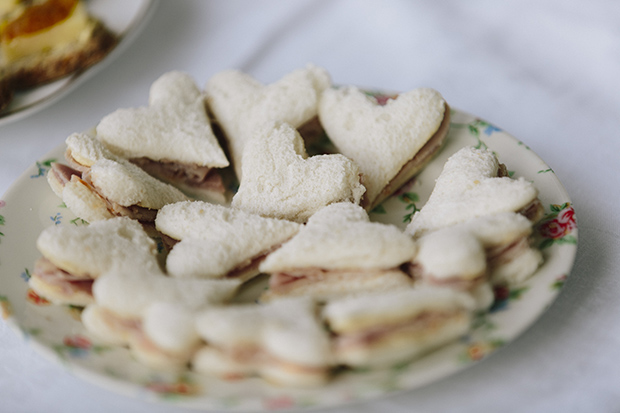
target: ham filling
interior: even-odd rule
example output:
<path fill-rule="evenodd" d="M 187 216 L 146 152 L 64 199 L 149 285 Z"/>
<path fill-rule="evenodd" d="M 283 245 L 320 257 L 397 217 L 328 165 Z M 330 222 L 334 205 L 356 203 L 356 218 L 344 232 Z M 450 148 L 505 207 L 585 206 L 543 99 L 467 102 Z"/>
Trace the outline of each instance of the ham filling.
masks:
<path fill-rule="evenodd" d="M 224 193 L 225 189 L 221 176 L 216 169 L 206 166 L 202 166 L 194 164 L 184 164 L 172 161 L 163 160 L 157 161 L 145 157 L 129 159 L 129 160 L 149 174 L 162 180 L 174 184 L 183 185 L 195 189 Z"/>
<path fill-rule="evenodd" d="M 102 321 L 106 323 L 109 329 L 115 331 L 120 335 L 124 335 L 128 337 L 128 344 L 132 347 L 139 349 L 139 351 L 154 354 L 160 354 L 169 357 L 175 357 L 175 355 L 161 348 L 147 336 L 144 331 L 142 323 L 140 319 L 123 317 L 118 315 L 112 311 L 101 307 L 100 312 Z"/>
<path fill-rule="evenodd" d="M 495 247 L 487 250 L 487 260 L 489 267 L 494 268 L 506 264 L 518 258 L 522 254 L 530 248 L 528 237 L 522 237 L 508 245 Z"/>
<path fill-rule="evenodd" d="M 544 213 L 544 208 L 540 200 L 536 198 L 526 206 L 517 212 L 522 215 L 529 219 L 531 222 L 535 223 L 539 221 L 543 217 Z"/>
<path fill-rule="evenodd" d="M 361 206 L 367 209 L 371 209 L 376 206 L 401 187 L 423 168 L 428 163 L 443 144 L 449 128 L 450 122 L 450 108 L 446 103 L 444 117 L 438 129 L 434 134 L 416 154 L 412 159 L 405 163 L 399 172 L 388 183 L 374 200 L 368 200 L 365 196 L 361 202 Z"/>
<path fill-rule="evenodd" d="M 391 324 L 386 323 L 377 325 L 360 331 L 340 334 L 336 333 L 334 344 L 337 351 L 344 351 L 348 348 L 360 346 L 370 346 L 394 334 L 407 331 L 422 333 L 438 329 L 448 320 L 461 315 L 461 311 L 451 311 L 437 312 L 425 311 L 416 315 L 411 319 L 403 321 L 399 323 Z"/>
<path fill-rule="evenodd" d="M 529 220 L 534 223 L 540 220 L 544 213 L 544 208 L 538 197 L 516 212 L 524 216 Z M 498 170 L 497 177 L 509 177 L 509 173 L 505 165 L 506 164 L 500 164 Z"/>
<path fill-rule="evenodd" d="M 276 293 L 286 293 L 297 288 L 305 285 L 317 283 L 332 275 L 345 274 L 355 274 L 371 276 L 374 275 L 381 275 L 388 270 L 374 269 L 357 269 L 331 270 L 315 267 L 313 268 L 306 268 L 294 269 L 284 272 L 276 272 L 271 275 L 269 281 L 269 289 Z"/>
<path fill-rule="evenodd" d="M 276 366 L 287 371 L 305 374 L 324 374 L 328 371 L 328 367 L 324 366 L 311 366 L 299 364 L 276 357 L 257 345 L 248 344 L 244 345 L 232 346 L 228 348 L 220 348 L 219 350 L 236 363 L 242 364 L 259 366 L 264 365 Z"/>
<path fill-rule="evenodd" d="M 92 278 L 75 276 L 61 269 L 56 266 L 46 258 L 41 258 L 36 262 L 32 275 L 48 285 L 56 287 L 66 296 L 71 296 L 80 293 L 85 293 L 92 296 L 92 286 L 94 281 Z"/>
<path fill-rule="evenodd" d="M 260 264 L 267 256 L 269 254 L 281 246 L 281 244 L 273 247 L 261 253 L 238 264 L 226 274 L 225 278 L 242 278 L 247 275 L 258 273 L 258 268 Z M 168 252 L 173 249 L 176 244 L 181 241 L 160 232 L 158 234 Z"/>
<path fill-rule="evenodd" d="M 422 265 L 416 262 L 408 264 L 408 271 L 415 280 L 423 280 L 432 285 L 449 287 L 464 291 L 471 290 L 487 280 L 487 274 L 483 274 L 477 277 L 467 279 L 457 276 L 445 278 L 438 278 L 426 272 Z M 508 263 L 516 259 L 523 254 L 526 250 L 530 248 L 528 237 L 522 237 L 509 244 L 486 249 L 487 264 L 488 268 L 492 269 Z"/>
<path fill-rule="evenodd" d="M 125 333 L 135 333 L 140 332 L 142 335 L 142 322 L 138 319 L 122 317 L 111 311 L 102 307 L 99 312 L 102 316 L 102 320 L 110 327 L 110 329 Z"/>
<path fill-rule="evenodd" d="M 110 213 L 117 216 L 126 216 L 144 223 L 153 223 L 157 214 L 157 210 L 142 207 L 137 205 L 123 206 L 104 197 L 92 183 L 88 168 L 83 172 L 62 164 L 53 163 L 51 169 L 55 179 L 64 186 L 68 182 L 70 181 L 72 176 L 78 177 L 92 192 L 98 196 L 105 202 Z"/>

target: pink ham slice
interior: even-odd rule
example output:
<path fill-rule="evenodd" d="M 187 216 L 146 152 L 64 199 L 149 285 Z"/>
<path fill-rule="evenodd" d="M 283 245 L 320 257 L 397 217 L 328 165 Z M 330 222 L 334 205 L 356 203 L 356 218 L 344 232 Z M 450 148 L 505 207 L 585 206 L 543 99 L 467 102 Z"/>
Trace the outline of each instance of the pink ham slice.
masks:
<path fill-rule="evenodd" d="M 225 189 L 221 176 L 216 169 L 205 166 L 201 166 L 194 164 L 184 164 L 167 160 L 156 161 L 145 157 L 129 159 L 129 160 L 149 174 L 162 180 L 174 184 L 183 185 L 195 189 L 224 193 Z"/>
<path fill-rule="evenodd" d="M 153 223 L 157 214 L 157 210 L 142 207 L 137 205 L 123 206 L 106 198 L 98 191 L 97 187 L 92 184 L 88 169 L 83 172 L 68 166 L 58 163 L 52 163 L 51 167 L 51 171 L 58 183 L 64 185 L 70 181 L 72 176 L 77 176 L 92 192 L 98 196 L 105 202 L 110 213 L 117 216 L 126 216 L 146 224 Z"/>
<path fill-rule="evenodd" d="M 32 277 L 37 277 L 45 283 L 49 285 L 60 287 L 63 294 L 70 296 L 78 293 L 83 292 L 92 296 L 92 287 L 94 280 L 89 277 L 79 277 L 71 274 L 61 269 L 56 266 L 46 258 L 41 258 L 35 263 L 35 267 L 32 274 Z"/>

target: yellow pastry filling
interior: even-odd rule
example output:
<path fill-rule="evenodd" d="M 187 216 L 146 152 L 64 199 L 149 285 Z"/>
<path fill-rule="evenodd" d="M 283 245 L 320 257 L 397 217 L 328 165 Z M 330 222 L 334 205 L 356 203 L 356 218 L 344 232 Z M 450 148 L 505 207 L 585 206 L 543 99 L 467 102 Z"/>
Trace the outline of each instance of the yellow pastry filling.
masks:
<path fill-rule="evenodd" d="M 44 3 L 30 7 L 13 20 L 5 24 L 1 29 L 2 33 L 0 45 L 4 61 L 8 63 L 30 55 L 42 53 L 58 48 L 62 48 L 74 42 L 86 41 L 90 37 L 93 26 L 90 22 L 88 14 L 84 6 L 80 1 L 72 0 L 48 0 Z"/>
<path fill-rule="evenodd" d="M 6 16 L 11 12 L 15 10 L 16 10 L 19 5 L 19 4 L 18 0 L 0 0 L 0 19 L 2 19 Z"/>

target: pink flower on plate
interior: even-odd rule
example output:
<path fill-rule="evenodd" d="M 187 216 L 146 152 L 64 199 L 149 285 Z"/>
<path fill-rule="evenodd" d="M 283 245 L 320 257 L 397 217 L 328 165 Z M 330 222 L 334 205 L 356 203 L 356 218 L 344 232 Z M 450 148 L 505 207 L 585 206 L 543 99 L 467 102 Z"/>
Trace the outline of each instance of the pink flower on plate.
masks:
<path fill-rule="evenodd" d="M 200 389 L 197 385 L 181 380 L 171 383 L 156 381 L 151 382 L 146 384 L 146 388 L 154 392 L 164 396 L 174 396 L 195 395 L 200 393 Z"/>
<path fill-rule="evenodd" d="M 554 219 L 543 223 L 540 227 L 540 233 L 544 238 L 548 238 L 555 239 L 562 238 L 566 232 L 566 228 L 557 221 L 557 219 Z"/>
<path fill-rule="evenodd" d="M 40 306 L 46 306 L 52 304 L 48 300 L 43 297 L 39 296 L 34 290 L 30 289 L 28 289 L 27 296 L 27 301 L 31 302 L 33 304 Z"/>
<path fill-rule="evenodd" d="M 575 214 L 575 210 L 571 207 L 567 207 L 569 208 L 564 209 L 558 214 L 557 218 L 557 222 L 565 228 L 566 232 L 572 231 L 576 227 Z"/>
<path fill-rule="evenodd" d="M 87 338 L 83 336 L 79 335 L 73 336 L 66 336 L 63 341 L 63 344 L 68 347 L 79 349 L 86 349 L 84 350 L 91 349 L 92 345 L 91 341 Z"/>
<path fill-rule="evenodd" d="M 572 232 L 576 228 L 575 211 L 569 203 L 561 205 L 552 205 L 551 207 L 552 213 L 548 220 L 541 223 L 539 227 L 540 235 L 545 238 L 554 239 L 560 239 Z"/>
<path fill-rule="evenodd" d="M 291 397 L 285 396 L 279 396 L 281 397 L 276 397 L 264 400 L 265 407 L 270 410 L 284 409 L 288 409 L 292 408 L 296 405 L 294 401 Z"/>
<path fill-rule="evenodd" d="M 0 200 L 0 208 L 4 207 L 6 205 L 6 201 L 2 200 Z"/>

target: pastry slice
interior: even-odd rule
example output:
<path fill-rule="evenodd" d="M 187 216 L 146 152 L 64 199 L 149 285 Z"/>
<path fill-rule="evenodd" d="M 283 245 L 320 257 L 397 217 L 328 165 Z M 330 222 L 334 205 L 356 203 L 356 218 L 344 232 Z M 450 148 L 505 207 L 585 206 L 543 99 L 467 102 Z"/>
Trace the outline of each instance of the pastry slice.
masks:
<path fill-rule="evenodd" d="M 5 14 L 4 22 L 0 22 L 0 66 L 4 67 L 12 89 L 18 91 L 41 85 L 79 71 L 82 71 L 100 61 L 116 46 L 118 39 L 103 23 L 88 12 L 85 2 L 77 0 L 42 0 L 44 1 L 20 2 Z"/>

